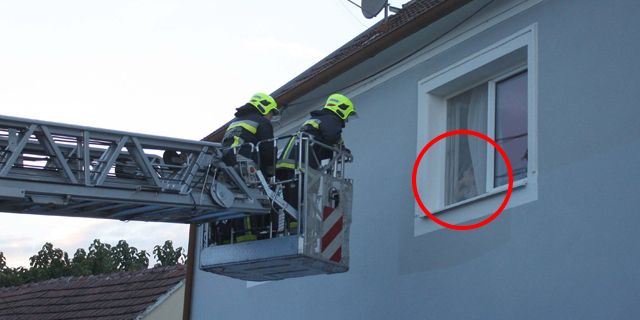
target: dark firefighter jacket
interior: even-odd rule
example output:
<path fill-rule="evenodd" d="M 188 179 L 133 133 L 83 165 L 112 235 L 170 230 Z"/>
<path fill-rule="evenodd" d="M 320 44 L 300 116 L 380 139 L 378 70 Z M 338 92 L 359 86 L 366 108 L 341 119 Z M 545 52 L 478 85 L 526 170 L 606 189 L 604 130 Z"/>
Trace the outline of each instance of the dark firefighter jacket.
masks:
<path fill-rule="evenodd" d="M 303 123 L 299 131 L 311 135 L 317 141 L 330 146 L 337 147 L 342 144 L 342 130 L 345 125 L 344 121 L 331 111 L 326 109 L 323 109 L 310 112 L 311 118 Z M 296 137 L 292 137 L 288 142 L 278 161 L 277 167 L 292 169 L 296 167 L 298 145 L 297 144 Z M 332 158 L 334 152 L 319 145 L 315 145 L 312 150 L 316 157 L 309 155 L 310 166 L 317 169 L 319 166 L 319 161 Z"/>
<path fill-rule="evenodd" d="M 223 147 L 234 147 L 249 143 L 255 146 L 261 141 L 273 138 L 273 128 L 271 122 L 258 112 L 255 107 L 248 103 L 236 109 L 235 117 L 227 128 L 222 143 Z M 254 153 L 252 154 L 250 145 L 246 145 L 240 148 L 238 153 L 259 163 L 262 171 L 269 176 L 273 175 L 274 169 L 275 150 L 272 143 L 264 143 L 260 145 L 260 153 L 259 157 Z M 233 157 L 233 151 L 229 150 L 225 155 L 225 162 L 229 165 L 235 164 L 235 157 Z"/>

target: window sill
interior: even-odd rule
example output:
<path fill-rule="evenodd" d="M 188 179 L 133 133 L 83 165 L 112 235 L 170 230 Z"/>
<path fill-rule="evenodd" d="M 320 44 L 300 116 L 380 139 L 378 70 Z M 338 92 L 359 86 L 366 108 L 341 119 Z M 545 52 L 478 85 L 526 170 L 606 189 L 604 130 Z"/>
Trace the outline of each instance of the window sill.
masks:
<path fill-rule="evenodd" d="M 496 210 L 504 199 L 500 196 L 505 194 L 507 187 L 503 186 L 492 191 L 440 209 L 432 211 L 439 219 L 455 225 L 464 225 L 487 216 Z M 505 209 L 510 209 L 538 200 L 537 188 L 537 175 L 534 170 L 527 178 L 520 180 L 514 182 L 512 194 Z M 417 204 L 415 210 L 416 217 L 414 221 L 414 236 L 418 236 L 443 229 L 444 227 L 426 216 L 422 211 Z"/>
<path fill-rule="evenodd" d="M 432 211 L 432 214 L 444 213 L 445 212 L 452 209 L 465 206 L 481 200 L 487 198 L 491 197 L 498 194 L 506 192 L 508 187 L 507 185 L 503 185 L 488 192 L 453 204 L 444 207 L 436 210 Z M 513 182 L 513 190 L 518 189 L 523 187 L 527 185 L 527 178 Z"/>

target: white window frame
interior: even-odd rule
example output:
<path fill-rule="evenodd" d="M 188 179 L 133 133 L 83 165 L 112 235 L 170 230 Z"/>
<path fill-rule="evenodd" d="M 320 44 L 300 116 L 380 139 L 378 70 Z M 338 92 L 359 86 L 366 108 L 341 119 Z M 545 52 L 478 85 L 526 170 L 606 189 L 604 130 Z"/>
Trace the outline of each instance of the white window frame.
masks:
<path fill-rule="evenodd" d="M 527 108 L 528 150 L 527 177 L 514 182 L 514 188 L 507 209 L 537 200 L 537 146 L 538 142 L 537 117 L 537 50 L 536 25 L 532 25 L 418 82 L 418 121 L 417 154 L 430 140 L 447 131 L 447 99 L 482 83 L 488 83 L 488 125 L 486 135 L 495 138 L 495 84 L 500 81 L 525 70 L 527 71 Z M 507 189 L 506 185 L 494 187 L 494 148 L 487 143 L 486 193 L 449 205 L 444 205 L 446 152 L 445 143 L 443 139 L 429 150 L 421 162 L 421 169 L 426 168 L 427 174 L 419 174 L 416 181 L 423 202 L 430 211 L 449 223 L 467 226 L 469 222 L 492 214 L 500 205 Z M 441 229 L 440 225 L 428 219 L 416 203 L 415 208 L 415 222 L 414 235 L 418 235 Z"/>

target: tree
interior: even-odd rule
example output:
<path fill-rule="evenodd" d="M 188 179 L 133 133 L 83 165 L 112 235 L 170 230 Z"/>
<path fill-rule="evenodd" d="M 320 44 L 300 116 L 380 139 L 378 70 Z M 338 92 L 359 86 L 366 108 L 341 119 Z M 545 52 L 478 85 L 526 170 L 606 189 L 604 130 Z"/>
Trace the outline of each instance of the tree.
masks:
<path fill-rule="evenodd" d="M 10 268 L 7 268 L 6 261 L 6 259 L 3 253 L 4 252 L 0 252 L 0 287 L 3 287 L 12 285 L 13 279 Z"/>
<path fill-rule="evenodd" d="M 156 245 L 153 250 L 154 256 L 158 262 L 155 265 L 155 267 L 166 266 L 172 266 L 178 264 L 183 264 L 187 257 L 182 247 L 174 248 L 171 240 L 167 240 L 162 247 Z"/>
<path fill-rule="evenodd" d="M 102 243 L 99 239 L 95 239 L 88 248 L 88 252 L 81 248 L 77 249 L 71 261 L 67 253 L 48 242 L 44 244 L 37 254 L 31 257 L 29 269 L 23 267 L 11 268 L 7 267 L 5 255 L 0 251 L 0 287 L 14 286 L 65 276 L 74 276 L 95 275 L 120 271 L 133 271 L 149 268 L 149 253 L 131 246 L 124 240 L 120 240 L 114 247 L 106 243 Z M 174 248 L 171 240 L 167 240 L 163 246 L 156 245 L 153 251 L 158 263 L 154 266 L 169 266 L 184 262 L 186 256 L 182 247 Z"/>
<path fill-rule="evenodd" d="M 10 270 L 10 274 L 12 277 L 12 284 L 9 286 L 14 286 L 23 284 L 31 282 L 38 281 L 38 279 L 34 278 L 34 273 L 29 269 L 25 268 L 21 266 Z"/>
<path fill-rule="evenodd" d="M 95 275 L 105 273 L 115 272 L 116 269 L 111 250 L 111 245 L 102 243 L 99 239 L 94 239 L 93 243 L 89 247 L 89 251 L 87 255 L 87 265 L 92 274 Z"/>
<path fill-rule="evenodd" d="M 6 258 L 4 256 L 3 252 L 0 251 L 0 272 L 3 271 L 7 268 L 6 265 Z"/>
<path fill-rule="evenodd" d="M 75 276 L 88 275 L 92 275 L 92 266 L 89 260 L 88 260 L 86 251 L 82 248 L 78 248 L 75 253 L 71 262 L 71 273 Z"/>
<path fill-rule="evenodd" d="M 0 288 L 5 287 L 20 285 L 26 282 L 26 280 L 31 279 L 31 273 L 28 273 L 26 269 L 22 267 L 16 268 L 11 268 L 6 265 L 6 258 L 3 252 L 0 252 Z"/>
<path fill-rule="evenodd" d="M 138 251 L 138 249 L 134 247 L 130 247 L 125 240 L 120 240 L 117 245 L 111 248 L 112 255 L 114 263 L 116 269 L 122 271 L 133 271 L 137 270 L 146 269 L 149 264 L 148 253 L 144 250 Z"/>
<path fill-rule="evenodd" d="M 70 262 L 68 256 L 68 254 L 59 248 L 54 248 L 51 243 L 47 242 L 38 253 L 30 258 L 30 270 L 34 279 L 37 281 L 71 275 L 70 268 Z"/>

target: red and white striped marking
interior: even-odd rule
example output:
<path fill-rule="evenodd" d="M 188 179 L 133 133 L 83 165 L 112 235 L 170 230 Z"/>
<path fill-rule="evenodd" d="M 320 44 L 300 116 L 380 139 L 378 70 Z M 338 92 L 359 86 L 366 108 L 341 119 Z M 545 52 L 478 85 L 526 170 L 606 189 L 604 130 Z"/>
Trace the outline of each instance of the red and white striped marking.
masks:
<path fill-rule="evenodd" d="M 340 262 L 342 258 L 342 245 L 344 237 L 343 226 L 344 225 L 343 216 L 341 210 L 336 210 L 336 208 L 324 207 L 323 212 L 322 238 L 321 241 L 321 255 L 326 259 L 336 262 Z"/>

